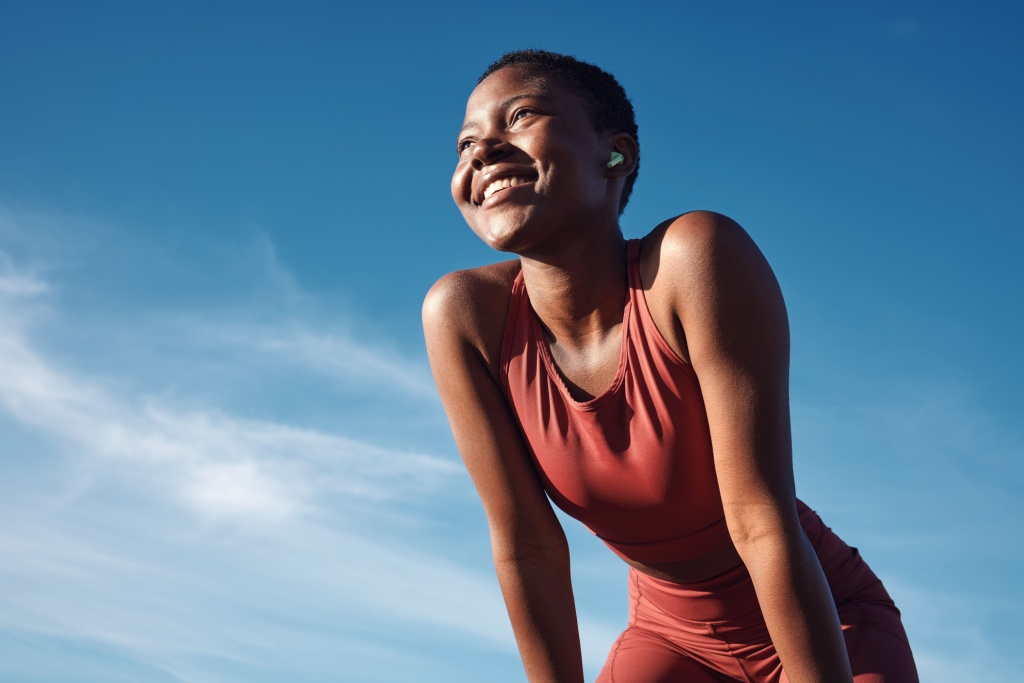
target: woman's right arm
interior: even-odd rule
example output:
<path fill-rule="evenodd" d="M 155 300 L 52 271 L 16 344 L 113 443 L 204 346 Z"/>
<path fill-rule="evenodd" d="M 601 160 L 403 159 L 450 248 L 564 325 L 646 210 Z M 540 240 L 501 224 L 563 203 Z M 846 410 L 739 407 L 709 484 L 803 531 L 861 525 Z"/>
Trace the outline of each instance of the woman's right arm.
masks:
<path fill-rule="evenodd" d="M 441 279 L 429 292 L 423 306 L 423 323 L 430 365 L 458 448 L 481 499 L 487 519 L 497 575 L 529 682 L 583 683 L 580 643 L 569 569 L 569 553 L 564 533 L 543 491 L 505 397 L 499 387 L 497 370 L 510 288 L 506 263 L 482 269 L 453 273 Z"/>

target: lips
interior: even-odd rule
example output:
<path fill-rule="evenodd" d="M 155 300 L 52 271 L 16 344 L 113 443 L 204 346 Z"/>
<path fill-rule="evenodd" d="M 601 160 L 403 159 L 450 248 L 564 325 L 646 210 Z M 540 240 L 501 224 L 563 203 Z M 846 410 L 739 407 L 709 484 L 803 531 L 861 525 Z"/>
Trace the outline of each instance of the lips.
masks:
<path fill-rule="evenodd" d="M 498 193 L 521 185 L 533 183 L 537 178 L 537 174 L 531 168 L 507 168 L 490 171 L 479 176 L 476 180 L 472 199 L 473 203 L 479 206 L 486 200 Z"/>
<path fill-rule="evenodd" d="M 493 181 L 486 186 L 484 190 L 484 199 L 488 198 L 495 193 L 501 190 L 520 185 L 525 183 L 532 182 L 532 179 L 521 176 L 513 176 L 498 179 Z"/>

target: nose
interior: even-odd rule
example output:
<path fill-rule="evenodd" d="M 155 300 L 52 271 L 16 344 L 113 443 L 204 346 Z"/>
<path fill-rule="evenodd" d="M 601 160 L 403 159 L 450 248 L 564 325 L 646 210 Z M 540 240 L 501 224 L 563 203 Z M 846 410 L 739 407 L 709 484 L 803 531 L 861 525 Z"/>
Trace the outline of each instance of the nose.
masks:
<path fill-rule="evenodd" d="M 509 153 L 511 146 L 505 141 L 499 138 L 490 136 L 476 141 L 471 158 L 471 164 L 475 171 L 479 171 L 486 166 L 493 164 Z"/>

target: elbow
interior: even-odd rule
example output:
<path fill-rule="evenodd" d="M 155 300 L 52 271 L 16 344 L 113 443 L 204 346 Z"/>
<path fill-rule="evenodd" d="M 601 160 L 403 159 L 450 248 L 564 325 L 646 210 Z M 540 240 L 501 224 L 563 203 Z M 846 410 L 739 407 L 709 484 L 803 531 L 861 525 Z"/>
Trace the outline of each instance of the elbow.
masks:
<path fill-rule="evenodd" d="M 731 540 L 741 558 L 745 560 L 755 554 L 762 556 L 784 553 L 785 548 L 802 537 L 803 533 L 796 512 L 788 514 L 773 507 L 756 506 L 726 512 L 726 518 Z"/>

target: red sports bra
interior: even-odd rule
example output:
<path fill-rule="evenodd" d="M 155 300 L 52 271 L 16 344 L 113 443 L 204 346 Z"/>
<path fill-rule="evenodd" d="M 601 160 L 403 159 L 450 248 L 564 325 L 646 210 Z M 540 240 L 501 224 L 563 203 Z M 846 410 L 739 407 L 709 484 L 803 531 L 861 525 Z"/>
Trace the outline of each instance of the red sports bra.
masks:
<path fill-rule="evenodd" d="M 501 356 L 502 384 L 548 495 L 564 511 L 582 522 L 621 557 L 646 564 L 693 559 L 724 547 L 730 542 L 716 476 L 707 416 L 698 380 L 691 366 L 676 355 L 657 329 L 645 301 L 638 263 L 640 239 L 627 242 L 628 299 L 624 310 L 621 354 L 617 375 L 607 391 L 583 403 L 573 399 L 552 359 L 520 272 L 513 285 Z"/>

